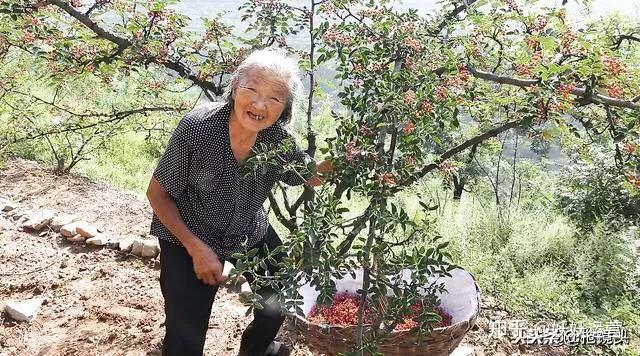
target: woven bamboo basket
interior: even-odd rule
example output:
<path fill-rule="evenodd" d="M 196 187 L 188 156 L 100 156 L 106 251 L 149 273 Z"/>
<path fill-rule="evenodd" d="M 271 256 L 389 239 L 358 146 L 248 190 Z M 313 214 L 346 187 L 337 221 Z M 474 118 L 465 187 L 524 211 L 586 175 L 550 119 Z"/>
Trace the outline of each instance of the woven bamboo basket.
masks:
<path fill-rule="evenodd" d="M 395 331 L 380 344 L 379 351 L 385 355 L 392 356 L 420 355 L 437 356 L 450 355 L 454 349 L 458 346 L 466 334 L 473 326 L 478 316 L 480 308 L 480 291 L 474 277 L 465 270 L 459 268 L 451 272 L 452 277 L 442 277 L 447 292 L 439 296 L 442 308 L 452 316 L 452 325 L 445 327 L 433 329 L 430 333 L 423 334 L 419 340 L 416 332 L 409 330 Z M 339 353 L 349 351 L 356 344 L 357 326 L 330 326 L 313 324 L 304 317 L 296 315 L 295 322 L 297 332 L 314 352 L 324 355 L 335 355 Z M 303 300 L 303 309 L 305 316 L 309 313 L 318 295 L 317 291 L 308 285 L 304 285 L 300 290 Z M 344 279 L 336 281 L 337 292 L 355 292 L 361 284 L 361 273 L 354 279 L 348 276 Z M 365 334 L 371 331 L 370 327 L 365 327 Z"/>

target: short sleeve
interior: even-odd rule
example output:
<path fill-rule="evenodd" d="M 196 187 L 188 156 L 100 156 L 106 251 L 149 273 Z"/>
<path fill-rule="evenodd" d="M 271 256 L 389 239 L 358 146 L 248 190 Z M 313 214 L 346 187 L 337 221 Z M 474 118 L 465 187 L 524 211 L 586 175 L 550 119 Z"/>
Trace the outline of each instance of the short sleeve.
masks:
<path fill-rule="evenodd" d="M 303 184 L 313 176 L 311 168 L 315 166 L 313 159 L 296 144 L 293 144 L 291 149 L 287 151 L 284 157 L 287 163 L 288 169 L 284 169 L 279 179 L 286 184 L 292 186 Z M 288 140 L 293 140 L 291 136 L 288 133 L 284 132 L 284 138 Z"/>
<path fill-rule="evenodd" d="M 190 137 L 191 133 L 189 129 L 189 115 L 186 115 L 180 122 L 174 131 L 171 137 L 164 153 L 160 159 L 153 175 L 168 193 L 176 200 L 187 186 L 193 150 Z"/>

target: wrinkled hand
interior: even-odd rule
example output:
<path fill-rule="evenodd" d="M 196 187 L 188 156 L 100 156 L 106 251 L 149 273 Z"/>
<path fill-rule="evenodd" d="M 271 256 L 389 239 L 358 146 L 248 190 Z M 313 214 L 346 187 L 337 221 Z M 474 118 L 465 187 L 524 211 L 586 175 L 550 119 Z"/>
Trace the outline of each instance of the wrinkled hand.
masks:
<path fill-rule="evenodd" d="M 198 279 L 207 284 L 212 285 L 217 285 L 225 282 L 226 278 L 223 274 L 223 266 L 215 252 L 210 247 L 203 243 L 194 248 L 191 253 L 195 273 Z"/>

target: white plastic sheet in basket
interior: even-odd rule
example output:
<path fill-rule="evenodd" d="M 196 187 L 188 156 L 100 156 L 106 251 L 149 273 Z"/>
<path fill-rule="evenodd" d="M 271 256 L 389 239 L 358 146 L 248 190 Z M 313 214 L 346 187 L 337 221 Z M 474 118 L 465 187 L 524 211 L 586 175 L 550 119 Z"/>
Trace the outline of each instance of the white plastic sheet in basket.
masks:
<path fill-rule="evenodd" d="M 480 306 L 480 294 L 473 276 L 465 270 L 460 268 L 456 268 L 450 272 L 451 277 L 430 277 L 425 287 L 435 281 L 438 283 L 443 282 L 446 292 L 442 294 L 438 293 L 437 295 L 441 302 L 442 309 L 451 315 L 453 324 L 467 320 L 473 317 L 477 312 Z M 341 279 L 336 281 L 336 293 L 347 292 L 354 293 L 363 286 L 363 271 L 357 271 L 354 279 L 348 274 Z M 306 317 L 316 303 L 319 292 L 308 284 L 304 284 L 299 291 L 303 299 L 303 304 L 301 307 Z M 401 274 L 403 280 L 410 280 L 412 271 L 408 270 L 403 270 Z M 393 298 L 393 292 L 389 291 L 388 296 Z"/>

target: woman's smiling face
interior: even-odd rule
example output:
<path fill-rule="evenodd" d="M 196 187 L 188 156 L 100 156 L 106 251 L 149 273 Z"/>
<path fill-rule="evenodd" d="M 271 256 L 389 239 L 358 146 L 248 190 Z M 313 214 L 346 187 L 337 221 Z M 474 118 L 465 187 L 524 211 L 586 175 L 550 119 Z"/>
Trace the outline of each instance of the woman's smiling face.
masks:
<path fill-rule="evenodd" d="M 283 112 L 287 103 L 288 97 L 287 85 L 284 80 L 275 77 L 266 71 L 258 69 L 250 69 L 240 77 L 233 91 L 233 98 L 234 102 L 233 115 L 235 120 L 246 129 L 256 133 L 275 124 Z"/>

